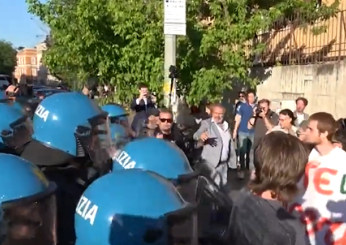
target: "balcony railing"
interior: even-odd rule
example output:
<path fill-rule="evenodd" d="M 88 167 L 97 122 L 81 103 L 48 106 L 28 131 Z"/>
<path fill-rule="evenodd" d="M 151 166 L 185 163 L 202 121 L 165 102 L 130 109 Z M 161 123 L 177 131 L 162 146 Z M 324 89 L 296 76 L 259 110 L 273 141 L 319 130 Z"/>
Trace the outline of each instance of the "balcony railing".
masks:
<path fill-rule="evenodd" d="M 295 24 L 295 20 L 300 17 L 295 16 L 290 19 L 284 19 L 275 23 L 270 31 L 263 31 L 253 40 L 254 44 L 260 43 L 266 46 L 262 53 L 256 55 L 254 64 L 271 65 L 283 65 L 306 64 L 312 64 L 330 61 L 340 60 L 346 58 L 346 10 L 342 10 L 337 13 L 336 16 L 325 21 L 316 21 L 314 24 L 303 27 Z"/>

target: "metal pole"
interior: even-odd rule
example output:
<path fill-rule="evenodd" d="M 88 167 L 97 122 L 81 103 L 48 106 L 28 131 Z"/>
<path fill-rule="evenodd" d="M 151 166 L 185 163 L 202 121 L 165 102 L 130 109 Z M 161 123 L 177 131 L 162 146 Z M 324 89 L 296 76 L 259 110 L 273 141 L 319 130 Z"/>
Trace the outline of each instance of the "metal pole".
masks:
<path fill-rule="evenodd" d="M 176 35 L 165 35 L 165 43 L 164 64 L 164 93 L 164 104 L 168 109 L 170 106 L 169 102 L 174 100 L 173 98 L 169 99 L 169 95 L 172 94 L 176 94 L 171 91 L 170 92 L 171 84 L 171 80 L 169 77 L 169 69 L 171 65 L 175 66 L 176 64 Z M 175 89 L 175 86 L 173 86 L 173 90 Z"/>

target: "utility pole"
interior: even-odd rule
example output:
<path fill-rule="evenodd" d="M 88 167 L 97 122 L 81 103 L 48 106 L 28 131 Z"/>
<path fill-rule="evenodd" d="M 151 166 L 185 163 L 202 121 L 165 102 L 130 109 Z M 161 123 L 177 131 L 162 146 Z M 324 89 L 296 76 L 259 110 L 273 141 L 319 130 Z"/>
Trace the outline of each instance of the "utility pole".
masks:
<path fill-rule="evenodd" d="M 176 66 L 176 36 L 179 35 L 186 36 L 186 0 L 164 0 L 164 26 L 165 42 L 164 65 L 164 102 L 166 107 L 168 108 L 172 106 L 174 117 L 176 117 L 178 105 L 178 99 L 176 95 L 176 85 L 177 79 L 173 79 L 169 78 L 170 73 L 169 71 L 171 66 Z"/>

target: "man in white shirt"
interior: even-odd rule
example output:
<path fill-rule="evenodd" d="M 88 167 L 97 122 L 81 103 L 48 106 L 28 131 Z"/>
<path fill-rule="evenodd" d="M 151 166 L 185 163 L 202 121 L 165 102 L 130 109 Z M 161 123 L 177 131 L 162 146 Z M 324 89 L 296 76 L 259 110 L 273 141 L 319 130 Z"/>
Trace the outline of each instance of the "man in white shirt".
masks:
<path fill-rule="evenodd" d="M 142 127 L 139 125 L 144 125 L 144 123 L 147 119 L 147 113 L 149 108 L 153 108 L 155 107 L 155 103 L 153 102 L 148 89 L 148 86 L 144 84 L 141 84 L 138 86 L 139 90 L 139 97 L 134 99 L 131 104 L 130 108 L 132 108 L 130 109 L 136 112 L 136 113 L 132 122 L 131 126 L 132 130 L 133 130 L 138 134 L 139 132 L 135 130 Z"/>
<path fill-rule="evenodd" d="M 145 111 L 149 108 L 155 107 L 155 103 L 153 102 L 148 89 L 148 86 L 144 84 L 141 84 L 138 86 L 139 90 L 139 97 L 134 99 L 132 103 L 131 104 L 131 109 L 135 111 L 136 111 L 136 113 Z"/>
<path fill-rule="evenodd" d="M 221 187 L 226 187 L 227 183 L 227 179 L 228 165 L 236 166 L 236 157 L 234 145 L 230 130 L 229 125 L 224 119 L 225 109 L 222 105 L 218 104 L 212 106 L 211 118 L 202 121 L 200 127 L 193 136 L 194 139 L 203 143 L 203 148 L 202 152 L 201 157 L 204 161 L 205 165 L 209 170 L 210 177 L 215 181 L 215 183 Z"/>
<path fill-rule="evenodd" d="M 314 148 L 310 154 L 309 161 L 306 166 L 305 175 L 302 180 L 298 184 L 301 190 L 299 198 L 289 205 L 290 212 L 296 211 L 299 215 L 302 222 L 306 225 L 307 237 L 311 245 L 341 245 L 346 244 L 346 152 L 339 148 L 334 147 L 332 143 L 332 138 L 336 128 L 336 121 L 330 113 L 320 112 L 310 116 L 307 129 L 305 133 L 305 142 L 314 145 Z"/>

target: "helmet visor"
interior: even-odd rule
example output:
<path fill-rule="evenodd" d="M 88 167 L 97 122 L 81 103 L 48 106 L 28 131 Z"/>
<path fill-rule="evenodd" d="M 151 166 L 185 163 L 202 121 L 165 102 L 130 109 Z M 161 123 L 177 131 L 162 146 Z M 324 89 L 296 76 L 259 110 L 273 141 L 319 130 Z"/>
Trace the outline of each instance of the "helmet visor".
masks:
<path fill-rule="evenodd" d="M 24 116 L 13 122 L 9 125 L 11 129 L 12 130 L 4 130 L 1 132 L 1 136 L 4 143 L 7 147 L 11 148 L 16 149 L 24 145 L 30 141 L 33 133 L 33 127 L 32 122 L 30 118 L 26 116 Z"/>
<path fill-rule="evenodd" d="M 84 152 L 88 154 L 90 158 L 93 162 L 94 167 L 98 170 L 101 175 L 103 175 L 110 172 L 112 168 L 112 157 L 114 154 L 116 149 L 111 139 L 110 130 L 110 121 L 108 120 L 107 113 L 102 113 L 94 117 L 89 119 L 89 125 L 78 126 L 75 133 L 77 138 L 84 150 Z"/>
<path fill-rule="evenodd" d="M 165 215 L 166 217 L 168 232 L 168 245 L 182 244 L 186 244 L 197 245 L 198 237 L 198 222 L 196 210 L 195 206 L 189 205 L 184 208 L 174 212 L 168 213 Z"/>
<path fill-rule="evenodd" d="M 184 175 L 179 177 L 175 184 L 177 189 L 185 200 L 192 203 L 197 203 L 196 212 L 198 219 L 198 236 L 200 240 L 213 241 L 217 243 L 225 240 L 227 236 L 232 203 L 231 199 L 214 183 L 214 181 L 208 178 L 208 173 L 198 170 L 192 174 Z"/>
<path fill-rule="evenodd" d="M 111 123 L 113 124 L 114 123 L 119 124 L 125 126 L 127 126 L 128 122 L 127 115 L 128 117 L 128 114 L 124 114 L 122 115 L 114 116 L 110 116 L 109 118 Z"/>
<path fill-rule="evenodd" d="M 2 206 L 2 220 L 0 224 L 1 244 L 4 245 L 56 245 L 56 204 L 54 192 L 56 187 L 52 182 L 47 191 L 31 197 L 3 203 Z"/>

